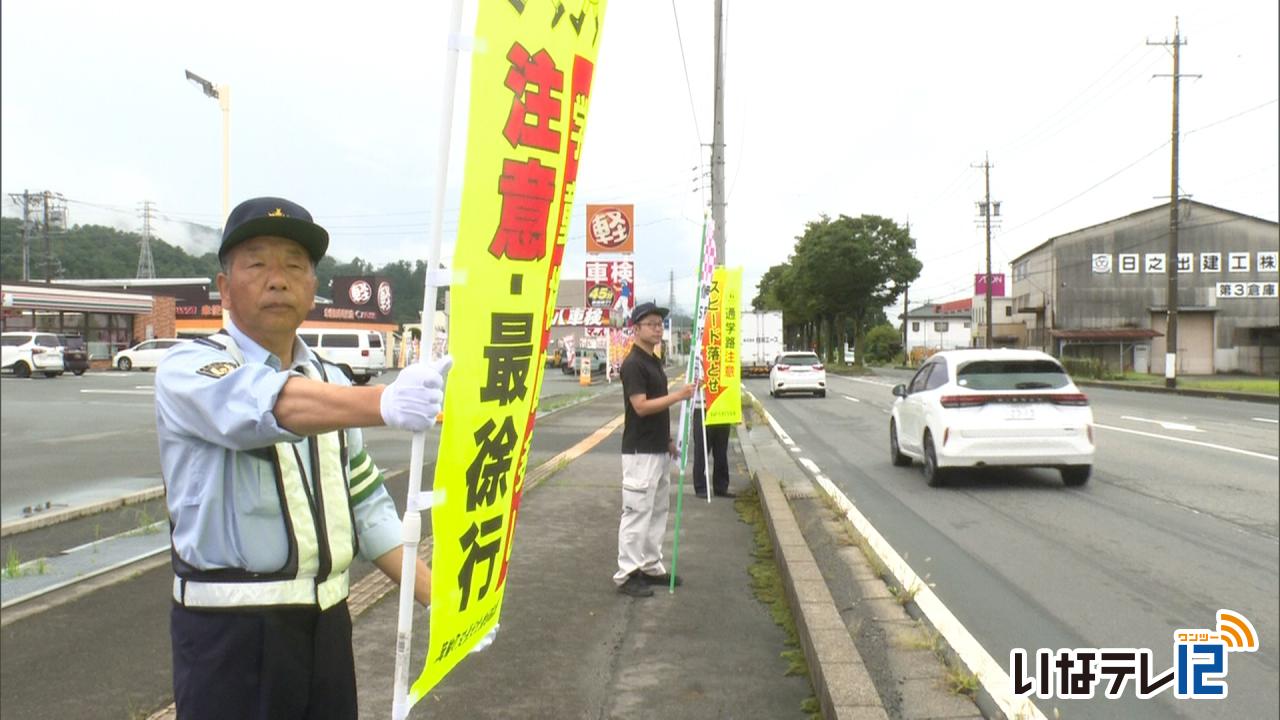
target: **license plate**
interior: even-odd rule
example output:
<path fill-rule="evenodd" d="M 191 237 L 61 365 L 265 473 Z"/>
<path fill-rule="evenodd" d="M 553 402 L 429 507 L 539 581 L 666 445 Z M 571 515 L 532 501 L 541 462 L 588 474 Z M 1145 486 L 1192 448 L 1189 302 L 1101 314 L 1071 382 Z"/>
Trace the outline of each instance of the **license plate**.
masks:
<path fill-rule="evenodd" d="M 1031 406 L 1021 405 L 1010 405 L 1006 407 L 1007 419 L 1014 420 L 1035 420 L 1035 408 Z"/>

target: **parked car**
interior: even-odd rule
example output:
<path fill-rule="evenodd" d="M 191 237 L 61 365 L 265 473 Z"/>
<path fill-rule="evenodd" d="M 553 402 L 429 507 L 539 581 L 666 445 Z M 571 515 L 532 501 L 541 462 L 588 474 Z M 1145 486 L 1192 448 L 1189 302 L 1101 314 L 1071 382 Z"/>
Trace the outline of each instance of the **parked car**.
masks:
<path fill-rule="evenodd" d="M 83 337 L 78 335 L 60 335 L 64 371 L 72 372 L 78 376 L 83 375 L 89 368 L 89 355 L 87 346 Z"/>
<path fill-rule="evenodd" d="M 575 375 L 579 374 L 582 364 L 583 357 L 589 357 L 591 365 L 591 375 L 600 375 L 604 374 L 606 370 L 607 356 L 605 352 L 597 350 L 580 350 L 575 355 L 572 364 L 564 360 L 560 365 L 561 369 L 564 374 Z"/>
<path fill-rule="evenodd" d="M 1011 467 L 1049 467 L 1059 469 L 1065 485 L 1082 486 L 1090 477 L 1095 452 L 1093 418 L 1089 403 L 1056 359 L 1039 351 L 1004 349 L 973 349 L 938 352 L 927 360 L 908 383 L 893 388 L 894 399 L 889 426 L 889 454 L 894 465 L 908 466 L 915 460 L 922 462 L 929 486 L 938 486 L 958 468 Z"/>
<path fill-rule="evenodd" d="M 0 334 L 0 368 L 22 378 L 30 377 L 34 372 L 41 372 L 47 377 L 56 377 L 64 373 L 61 344 L 56 334 L 36 331 L 15 331 Z"/>
<path fill-rule="evenodd" d="M 386 357 L 382 334 L 374 331 L 353 329 L 303 328 L 297 333 L 306 345 L 327 361 L 340 367 L 350 380 L 357 385 L 363 385 L 386 370 Z"/>
<path fill-rule="evenodd" d="M 153 369 L 157 367 L 162 357 L 169 349 L 178 344 L 190 341 L 182 338 L 158 338 L 143 341 L 130 348 L 118 352 L 113 359 L 113 365 L 121 371 Z"/>
<path fill-rule="evenodd" d="M 826 374 L 824 366 L 815 353 L 806 351 L 781 353 L 775 359 L 769 372 L 770 396 L 779 397 L 785 393 L 793 393 L 797 392 L 812 393 L 818 397 L 826 397 Z"/>

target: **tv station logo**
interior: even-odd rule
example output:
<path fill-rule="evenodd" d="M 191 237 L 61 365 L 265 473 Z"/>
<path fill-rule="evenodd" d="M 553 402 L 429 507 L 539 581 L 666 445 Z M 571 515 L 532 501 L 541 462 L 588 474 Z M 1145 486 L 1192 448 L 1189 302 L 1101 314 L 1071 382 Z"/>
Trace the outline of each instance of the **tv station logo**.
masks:
<path fill-rule="evenodd" d="M 1033 695 L 1040 699 L 1090 699 L 1105 680 L 1103 695 L 1109 699 L 1119 699 L 1132 681 L 1134 695 L 1141 699 L 1151 698 L 1172 687 L 1178 699 L 1222 699 L 1228 696 L 1228 658 L 1235 653 L 1252 653 L 1258 650 L 1259 638 L 1251 622 L 1241 613 L 1226 608 L 1217 611 L 1217 624 L 1215 629 L 1178 629 L 1173 634 L 1174 666 L 1160 672 L 1153 668 L 1152 651 L 1147 648 L 1081 648 L 1052 650 L 1045 648 L 1036 649 L 1033 660 L 1026 649 L 1015 648 L 1010 651 L 1010 674 L 1014 695 L 1022 697 Z"/>

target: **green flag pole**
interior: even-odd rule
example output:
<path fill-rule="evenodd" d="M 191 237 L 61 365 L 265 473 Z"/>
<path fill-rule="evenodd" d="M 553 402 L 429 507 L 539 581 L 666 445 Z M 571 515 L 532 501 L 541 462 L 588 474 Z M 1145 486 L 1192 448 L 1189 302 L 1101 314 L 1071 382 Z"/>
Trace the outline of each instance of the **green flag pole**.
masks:
<path fill-rule="evenodd" d="M 698 361 L 705 316 L 702 311 L 704 275 L 708 264 L 707 256 L 708 248 L 714 254 L 714 245 L 710 243 L 714 230 L 714 224 L 708 225 L 708 220 L 704 214 L 704 220 L 701 249 L 698 257 L 700 262 L 695 294 L 694 313 L 694 325 L 685 377 L 687 383 L 698 383 L 701 367 Z M 674 593 L 677 574 L 680 529 L 682 516 L 683 494 L 683 485 L 687 463 L 689 426 L 691 421 L 690 409 L 692 402 L 692 398 L 681 402 L 680 427 L 680 471 L 678 485 L 676 514 L 675 519 L 672 564 L 669 585 L 669 592 Z"/>

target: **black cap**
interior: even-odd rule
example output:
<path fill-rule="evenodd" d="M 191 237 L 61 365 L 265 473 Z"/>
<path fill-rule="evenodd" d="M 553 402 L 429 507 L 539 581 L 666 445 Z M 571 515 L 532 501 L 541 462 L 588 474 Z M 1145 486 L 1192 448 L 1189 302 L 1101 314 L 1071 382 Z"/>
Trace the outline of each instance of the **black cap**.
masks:
<path fill-rule="evenodd" d="M 260 197 L 244 201 L 233 209 L 227 219 L 218 256 L 221 262 L 231 248 L 254 237 L 267 236 L 282 237 L 296 241 L 306 249 L 313 263 L 318 263 L 325 254 L 329 243 L 329 237 L 326 230 L 314 222 L 310 213 L 303 207 L 288 200 L 272 197 Z"/>
<path fill-rule="evenodd" d="M 664 318 L 669 314 L 669 309 L 657 306 L 654 302 L 645 302 L 637 305 L 633 310 L 630 317 L 630 323 L 635 324 L 648 315 L 656 314 Z"/>

